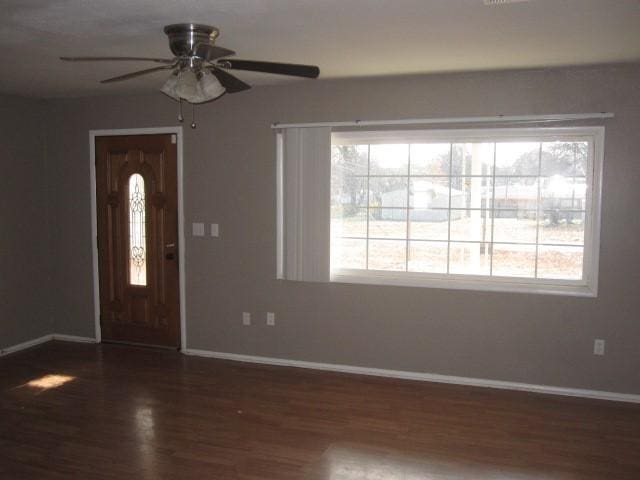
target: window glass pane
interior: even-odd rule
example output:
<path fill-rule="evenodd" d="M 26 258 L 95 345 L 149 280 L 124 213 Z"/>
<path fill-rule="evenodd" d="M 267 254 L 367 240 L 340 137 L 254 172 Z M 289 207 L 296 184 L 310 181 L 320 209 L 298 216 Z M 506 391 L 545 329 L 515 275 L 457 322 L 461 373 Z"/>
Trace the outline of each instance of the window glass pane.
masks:
<path fill-rule="evenodd" d="M 490 275 L 490 247 L 488 243 L 458 243 L 452 242 L 450 249 L 449 271 L 453 274 L 486 275 Z"/>
<path fill-rule="evenodd" d="M 578 280 L 582 279 L 583 261 L 583 247 L 553 246 L 540 246 L 538 254 L 538 277 L 549 279 L 569 279 Z"/>
<path fill-rule="evenodd" d="M 537 234 L 537 223 L 536 221 L 537 215 L 536 211 L 526 210 L 503 210 L 495 212 L 493 240 L 497 242 L 528 243 L 535 243 Z"/>
<path fill-rule="evenodd" d="M 451 180 L 451 208 L 472 208 L 476 209 L 483 208 L 490 208 L 493 194 L 492 177 L 453 177 Z"/>
<path fill-rule="evenodd" d="M 368 145 L 332 145 L 332 176 L 338 178 L 343 176 L 360 175 L 367 175 L 368 171 Z"/>
<path fill-rule="evenodd" d="M 380 145 L 370 145 L 370 175 L 408 175 L 408 163 L 409 145 L 405 144 L 384 144 Z"/>
<path fill-rule="evenodd" d="M 330 250 L 331 260 L 331 268 L 358 269 L 366 269 L 366 240 L 360 240 L 336 238 L 332 238 Z"/>
<path fill-rule="evenodd" d="M 524 245 L 494 244 L 493 248 L 492 269 L 493 276 L 531 277 L 535 277 L 535 264 L 536 250 L 535 246 Z"/>
<path fill-rule="evenodd" d="M 369 211 L 369 238 L 406 238 L 407 230 L 407 209 L 385 208 L 371 208 Z"/>
<path fill-rule="evenodd" d="M 586 207 L 586 180 L 582 177 L 577 178 L 565 177 L 558 175 L 541 179 L 541 201 L 544 209 L 571 209 L 584 210 Z"/>
<path fill-rule="evenodd" d="M 540 142 L 504 142 L 496 144 L 496 156 L 495 175 L 512 175 L 516 176 L 531 175 L 539 175 Z"/>
<path fill-rule="evenodd" d="M 441 144 L 412 144 L 410 148 L 410 163 L 411 175 L 449 175 L 450 167 L 450 143 L 443 143 Z"/>
<path fill-rule="evenodd" d="M 542 144 L 541 171 L 541 175 L 546 176 L 560 175 L 565 177 L 582 176 L 586 176 L 586 166 L 588 142 L 574 142 L 558 141 L 556 142 L 546 142 Z"/>
<path fill-rule="evenodd" d="M 449 208 L 449 186 L 450 182 L 449 178 L 433 177 L 421 177 L 410 180 L 410 206 L 416 208 Z"/>
<path fill-rule="evenodd" d="M 367 208 L 354 208 L 352 209 L 332 210 L 331 225 L 331 235 L 335 237 L 359 237 L 366 238 L 367 230 Z"/>
<path fill-rule="evenodd" d="M 537 178 L 525 177 L 501 177 L 495 179 L 494 193 L 495 197 L 495 201 L 494 208 L 499 209 L 522 210 L 536 210 L 538 201 L 538 182 Z"/>
<path fill-rule="evenodd" d="M 438 210 L 428 209 L 415 209 L 409 211 L 410 222 L 409 237 L 413 239 L 444 240 L 448 240 L 448 223 L 449 211 L 442 209 Z"/>
<path fill-rule="evenodd" d="M 130 284 L 144 286 L 147 284 L 146 230 L 145 185 L 142 175 L 134 174 L 129 177 L 128 187 L 129 201 L 129 234 L 130 256 Z"/>
<path fill-rule="evenodd" d="M 409 258 L 408 267 L 409 271 L 416 272 L 446 273 L 447 269 L 447 256 L 448 248 L 446 242 L 434 242 L 412 241 L 409 244 Z"/>
<path fill-rule="evenodd" d="M 582 142 L 575 142 L 575 149 L 576 154 L 575 163 L 575 176 L 588 176 L 588 167 L 589 147 L 590 149 L 589 142 Z"/>
<path fill-rule="evenodd" d="M 491 237 L 491 226 L 492 220 L 490 217 L 490 212 L 486 210 L 450 210 L 450 216 L 451 220 L 450 235 L 450 240 L 469 241 L 490 241 Z"/>
<path fill-rule="evenodd" d="M 554 210 L 544 212 L 544 217 L 540 223 L 540 230 L 539 243 L 563 244 L 584 245 L 585 212 Z"/>
<path fill-rule="evenodd" d="M 376 270 L 381 270 L 404 271 L 406 268 L 406 241 L 388 240 L 369 240 L 369 269 Z"/>
<path fill-rule="evenodd" d="M 369 205 L 372 207 L 407 207 L 407 177 L 371 177 L 369 183 Z"/>
<path fill-rule="evenodd" d="M 332 180 L 331 191 L 331 200 L 332 206 L 367 206 L 367 177 L 338 176 Z"/>
<path fill-rule="evenodd" d="M 452 145 L 452 169 L 451 174 L 455 176 L 486 175 L 492 175 L 494 162 L 494 142 L 489 143 L 458 143 Z"/>
<path fill-rule="evenodd" d="M 573 205 L 573 209 L 579 209 L 586 210 L 587 194 L 589 189 L 586 177 L 574 177 L 574 188 Z"/>

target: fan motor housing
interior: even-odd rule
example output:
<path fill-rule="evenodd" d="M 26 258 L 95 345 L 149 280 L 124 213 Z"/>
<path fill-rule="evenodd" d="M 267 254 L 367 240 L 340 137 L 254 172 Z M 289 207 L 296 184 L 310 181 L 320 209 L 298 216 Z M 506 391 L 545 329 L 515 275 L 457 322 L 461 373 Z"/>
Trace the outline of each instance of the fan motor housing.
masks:
<path fill-rule="evenodd" d="M 219 30 L 211 26 L 200 24 L 185 23 L 181 24 L 175 24 L 164 26 L 164 33 L 168 35 L 170 49 L 176 57 L 189 56 L 197 44 L 209 44 L 213 45 L 215 40 L 219 34 Z"/>

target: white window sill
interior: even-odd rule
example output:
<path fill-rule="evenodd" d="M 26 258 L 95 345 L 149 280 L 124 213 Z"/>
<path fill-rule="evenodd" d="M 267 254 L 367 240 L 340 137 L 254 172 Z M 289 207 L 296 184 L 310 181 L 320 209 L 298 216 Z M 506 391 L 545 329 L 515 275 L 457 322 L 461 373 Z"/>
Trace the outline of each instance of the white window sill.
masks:
<path fill-rule="evenodd" d="M 431 288 L 470 290 L 497 292 L 507 292 L 586 297 L 597 297 L 597 289 L 583 281 L 546 281 L 500 277 L 492 277 L 456 275 L 429 275 L 420 273 L 361 270 L 331 270 L 330 282 L 377 285 Z"/>

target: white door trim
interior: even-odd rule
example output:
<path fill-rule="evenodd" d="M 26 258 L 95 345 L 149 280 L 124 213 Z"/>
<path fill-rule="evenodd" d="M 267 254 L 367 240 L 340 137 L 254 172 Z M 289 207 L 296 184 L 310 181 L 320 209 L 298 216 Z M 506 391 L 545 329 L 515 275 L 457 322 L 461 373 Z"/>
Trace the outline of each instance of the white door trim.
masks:
<path fill-rule="evenodd" d="M 185 251 L 184 218 L 183 167 L 183 131 L 181 126 L 165 127 L 126 129 L 89 130 L 90 163 L 91 212 L 93 281 L 93 291 L 95 334 L 95 342 L 101 342 L 99 282 L 97 238 L 97 210 L 95 156 L 95 138 L 107 136 L 175 134 L 177 139 L 178 226 L 179 283 L 180 319 L 181 343 L 181 350 L 187 350 L 186 339 L 187 334 L 186 323 L 186 298 L 185 275 Z"/>

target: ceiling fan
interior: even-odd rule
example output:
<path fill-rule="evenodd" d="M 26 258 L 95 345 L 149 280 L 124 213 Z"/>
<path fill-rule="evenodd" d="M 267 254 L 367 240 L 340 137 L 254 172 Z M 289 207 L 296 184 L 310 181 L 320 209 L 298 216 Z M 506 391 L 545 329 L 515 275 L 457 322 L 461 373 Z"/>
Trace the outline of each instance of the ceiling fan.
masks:
<path fill-rule="evenodd" d="M 102 80 L 101 84 L 122 81 L 149 74 L 164 71 L 172 72 L 160 90 L 167 95 L 179 102 L 179 111 L 178 120 L 183 122 L 182 109 L 182 100 L 194 104 L 212 101 L 227 93 L 236 93 L 252 88 L 226 70 L 242 70 L 310 78 L 317 78 L 320 72 L 318 66 L 234 59 L 228 58 L 234 56 L 235 52 L 214 44 L 220 32 L 217 28 L 201 24 L 183 23 L 164 26 L 164 33 L 168 36 L 170 49 L 174 56 L 172 59 L 137 57 L 59 57 L 65 61 L 147 61 L 162 64 L 158 66 Z M 190 127 L 196 128 L 195 120 Z"/>

